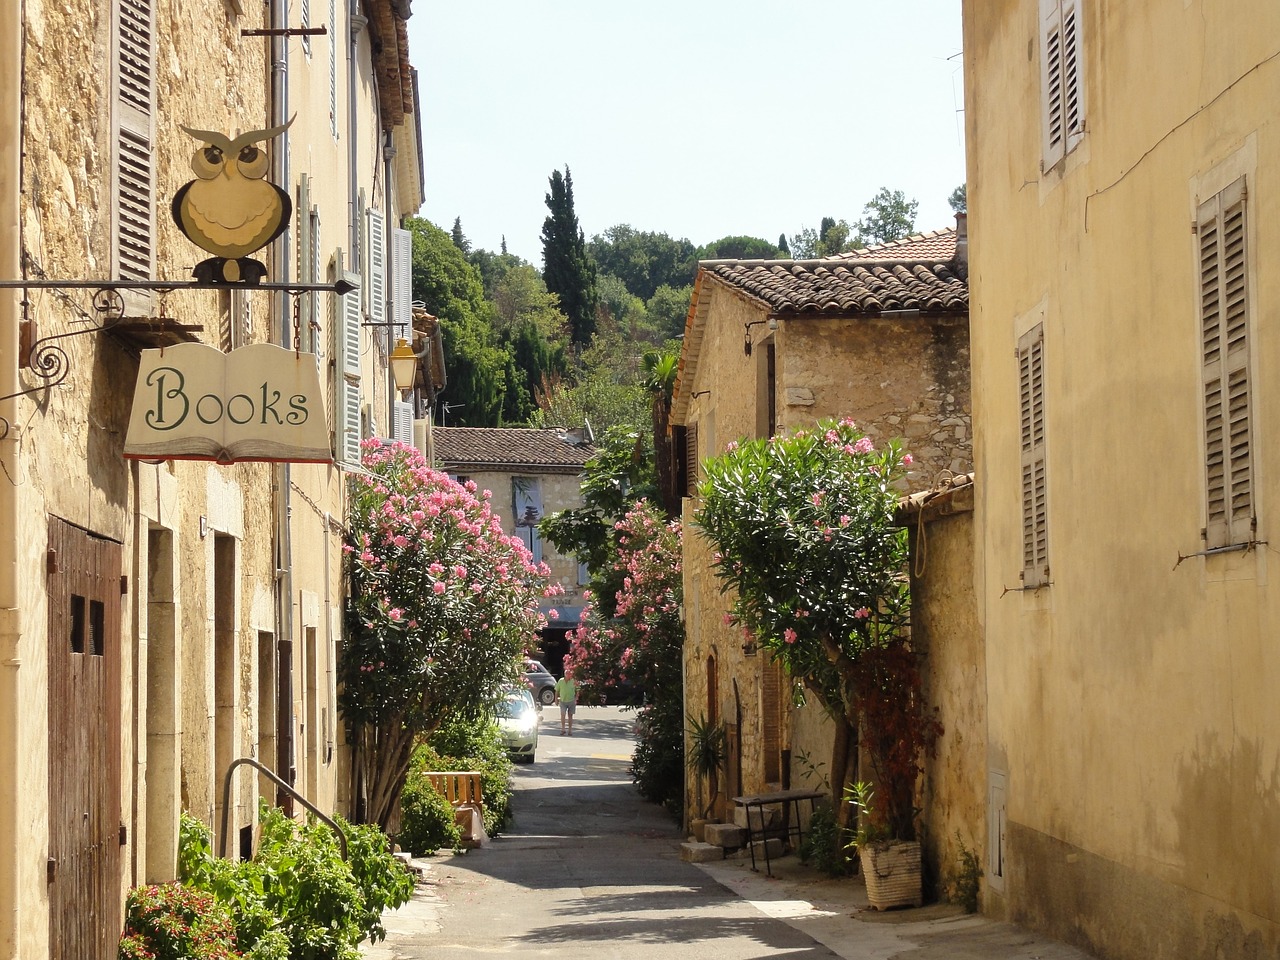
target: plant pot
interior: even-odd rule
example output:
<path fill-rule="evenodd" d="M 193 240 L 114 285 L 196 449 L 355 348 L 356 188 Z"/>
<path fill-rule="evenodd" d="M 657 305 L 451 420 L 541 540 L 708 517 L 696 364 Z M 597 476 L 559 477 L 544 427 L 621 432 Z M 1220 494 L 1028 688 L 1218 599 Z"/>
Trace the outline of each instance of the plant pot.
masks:
<path fill-rule="evenodd" d="M 921 847 L 919 841 L 891 841 L 865 844 L 859 848 L 859 857 L 865 881 L 869 904 L 872 909 L 881 910 L 907 906 L 920 907 L 922 903 Z"/>
<path fill-rule="evenodd" d="M 697 842 L 704 842 L 705 836 L 705 826 L 709 821 L 704 818 L 695 818 L 690 821 L 690 827 L 694 837 Z"/>

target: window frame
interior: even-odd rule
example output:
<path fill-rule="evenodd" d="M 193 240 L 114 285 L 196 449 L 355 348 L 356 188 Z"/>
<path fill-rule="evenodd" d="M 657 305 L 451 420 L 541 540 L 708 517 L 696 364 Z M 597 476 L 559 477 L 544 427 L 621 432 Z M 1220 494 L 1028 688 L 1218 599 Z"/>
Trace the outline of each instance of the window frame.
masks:
<path fill-rule="evenodd" d="M 1085 130 L 1085 102 L 1083 76 L 1083 38 L 1081 0 L 1040 0 L 1040 45 L 1042 172 L 1048 172 L 1062 162 L 1082 141 Z"/>
<path fill-rule="evenodd" d="M 1200 356 L 1203 471 L 1204 490 L 1202 535 L 1207 550 L 1238 547 L 1256 542 L 1257 511 L 1254 407 L 1250 341 L 1253 335 L 1253 299 L 1250 292 L 1251 246 L 1249 239 L 1248 192 L 1246 178 L 1241 176 L 1196 206 L 1197 312 Z"/>
<path fill-rule="evenodd" d="M 1019 462 L 1022 544 L 1022 582 L 1024 587 L 1040 587 L 1049 583 L 1049 550 L 1047 440 L 1045 373 L 1045 344 L 1043 321 L 1036 324 L 1019 338 L 1017 350 L 1019 408 Z"/>

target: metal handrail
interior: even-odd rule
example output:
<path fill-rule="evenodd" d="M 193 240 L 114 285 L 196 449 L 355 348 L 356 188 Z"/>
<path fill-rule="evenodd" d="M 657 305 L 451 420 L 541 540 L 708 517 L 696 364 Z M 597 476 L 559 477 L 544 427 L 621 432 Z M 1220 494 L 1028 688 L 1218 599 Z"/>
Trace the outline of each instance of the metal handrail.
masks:
<path fill-rule="evenodd" d="M 277 786 L 298 801 L 334 831 L 339 841 L 342 859 L 348 861 L 347 838 L 336 822 L 317 808 L 299 792 L 256 759 L 248 757 L 234 759 L 229 766 L 224 779 L 219 851 L 219 856 L 226 860 L 230 791 L 233 771 L 241 764 L 250 764 Z"/>

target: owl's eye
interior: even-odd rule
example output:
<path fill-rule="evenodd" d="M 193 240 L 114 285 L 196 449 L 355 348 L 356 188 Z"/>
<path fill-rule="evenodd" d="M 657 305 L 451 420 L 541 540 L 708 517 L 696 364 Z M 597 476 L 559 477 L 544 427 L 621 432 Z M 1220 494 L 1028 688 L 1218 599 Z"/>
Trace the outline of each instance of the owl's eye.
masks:
<path fill-rule="evenodd" d="M 265 151 L 249 144 L 241 149 L 238 156 L 238 166 L 240 171 L 246 178 L 257 179 L 262 178 L 268 171 L 268 157 Z"/>
<path fill-rule="evenodd" d="M 195 152 L 192 157 L 191 166 L 196 175 L 202 179 L 211 179 L 215 177 L 221 172 L 223 165 L 223 153 L 217 146 L 207 146 Z"/>

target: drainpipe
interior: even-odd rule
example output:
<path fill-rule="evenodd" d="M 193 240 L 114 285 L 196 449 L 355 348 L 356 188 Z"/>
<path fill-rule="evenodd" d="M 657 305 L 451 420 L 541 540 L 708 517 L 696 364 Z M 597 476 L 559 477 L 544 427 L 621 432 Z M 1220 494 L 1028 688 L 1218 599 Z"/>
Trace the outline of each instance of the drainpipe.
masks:
<path fill-rule="evenodd" d="M 347 54 L 348 102 L 347 120 L 349 215 L 349 258 L 348 269 L 359 270 L 361 226 L 357 214 L 359 156 L 357 140 L 357 85 L 358 39 L 369 20 L 359 13 L 360 0 L 350 0 L 349 10 L 350 38 Z"/>
<path fill-rule="evenodd" d="M 402 318 L 394 315 L 395 303 L 392 292 L 398 279 L 395 270 L 392 216 L 393 162 L 396 153 L 392 131 L 388 128 L 383 135 L 383 159 L 384 259 L 386 280 L 384 284 L 385 304 L 384 315 L 390 322 L 406 322 L 410 344 L 412 340 L 411 317 Z M 388 359 L 387 387 L 388 391 L 388 435 L 394 435 L 395 415 L 395 404 L 401 398 L 390 370 L 390 363 Z M 388 358 L 396 343 L 397 329 L 389 326 L 385 328 Z M 408 442 L 412 445 L 413 439 L 411 427 Z"/>
<path fill-rule="evenodd" d="M 17 478 L 21 476 L 18 440 L 16 436 L 17 399 L 0 401 L 0 414 L 11 424 L 9 434 L 0 441 L 0 531 L 4 531 L 0 551 L 0 729 L 7 732 L 0 740 L 0 850 L 9 851 L 0 862 L 0 957 L 20 958 L 20 857 L 15 854 L 28 835 L 19 812 L 23 809 L 19 764 L 27 738 L 20 710 L 21 627 L 18 594 L 17 549 L 19 525 Z M 23 127 L 21 106 L 24 4 L 6 3 L 0 16 L 0 65 L 0 147 L 0 276 L 15 278 L 20 275 L 22 142 Z M 0 291 L 0 397 L 18 392 L 19 290 Z"/>
<path fill-rule="evenodd" d="M 293 700 L 293 592 L 291 530 L 291 472 L 289 463 L 274 466 L 274 502 L 276 542 L 274 550 L 277 654 L 276 665 L 280 673 L 276 683 L 277 707 L 277 756 L 274 761 L 278 776 L 292 786 L 296 781 Z M 288 119 L 288 37 L 274 34 L 271 38 L 271 91 L 269 127 L 284 124 Z M 274 182 L 291 192 L 288 143 L 289 132 L 285 131 L 272 156 Z M 280 329 L 280 343 L 287 348 L 293 345 L 292 319 L 288 294 L 277 293 L 275 303 Z M 272 259 L 276 282 L 288 282 L 290 261 L 286 232 L 275 241 Z M 270 29 L 282 31 L 288 28 L 288 0 L 269 0 Z M 277 803 L 291 816 L 293 811 L 293 798 L 277 789 Z M 295 211 L 295 216 L 304 215 L 304 211 Z"/>

